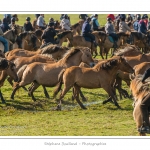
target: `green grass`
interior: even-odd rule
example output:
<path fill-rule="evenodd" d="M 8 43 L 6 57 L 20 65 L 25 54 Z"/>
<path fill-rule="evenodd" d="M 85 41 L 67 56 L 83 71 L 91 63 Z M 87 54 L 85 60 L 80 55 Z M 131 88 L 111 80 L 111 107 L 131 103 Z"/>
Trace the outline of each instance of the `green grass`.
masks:
<path fill-rule="evenodd" d="M 47 88 L 49 93 L 51 97 L 50 99 L 45 98 L 43 91 L 41 87 L 37 89 L 34 95 L 37 99 L 37 102 L 33 102 L 31 98 L 27 96 L 27 92 L 21 89 L 17 92 L 15 96 L 15 100 L 11 100 L 10 97 L 12 90 L 11 86 L 6 81 L 4 86 L 2 87 L 2 91 L 7 103 L 8 104 L 0 104 L 0 119 L 1 117 L 0 126 L 0 135 L 3 136 L 134 136 L 138 135 L 136 130 L 136 126 L 132 114 L 133 110 L 132 105 L 132 99 L 127 99 L 119 100 L 118 102 L 122 109 L 118 110 L 113 104 L 109 103 L 103 106 L 101 102 L 107 98 L 106 92 L 102 89 L 93 89 L 95 90 L 87 89 L 81 89 L 89 102 L 83 102 L 84 104 L 93 103 L 93 104 L 87 106 L 87 110 L 83 110 L 78 106 L 76 102 L 71 100 L 72 91 L 69 91 L 64 98 L 63 109 L 62 111 L 54 111 L 53 109 L 56 107 L 57 103 L 52 97 L 53 89 L 55 88 Z M 33 21 L 34 15 L 21 14 L 23 15 L 19 15 L 19 21 L 17 24 L 21 25 L 25 22 L 25 18 L 29 15 Z M 106 15 L 99 15 L 99 23 L 104 26 Z M 46 23 L 51 16 L 55 19 L 59 19 L 60 15 L 50 15 L 46 14 L 45 19 Z M 78 15 L 70 15 L 72 24 L 78 22 Z M 128 90 L 128 87 L 124 85 L 124 88 Z M 99 102 L 95 105 L 94 102 Z M 2 18 L 1 14 L 0 18 Z M 96 58 L 100 58 L 99 56 Z"/>

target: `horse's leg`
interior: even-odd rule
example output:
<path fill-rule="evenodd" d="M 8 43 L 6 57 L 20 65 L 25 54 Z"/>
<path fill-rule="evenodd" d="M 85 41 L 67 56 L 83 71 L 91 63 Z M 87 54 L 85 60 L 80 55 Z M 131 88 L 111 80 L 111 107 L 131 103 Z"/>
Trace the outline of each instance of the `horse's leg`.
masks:
<path fill-rule="evenodd" d="M 6 103 L 4 99 L 0 88 L 0 97 L 3 104 Z"/>
<path fill-rule="evenodd" d="M 18 83 L 13 90 L 12 94 L 11 95 L 11 99 L 14 99 L 14 96 L 16 92 L 21 86 L 20 87 Z"/>
<path fill-rule="evenodd" d="M 84 96 L 81 90 L 82 89 L 79 89 L 79 93 L 82 99 L 82 101 L 87 101 L 87 100 Z"/>
<path fill-rule="evenodd" d="M 100 55 L 102 59 L 104 59 L 103 54 L 104 49 L 101 45 L 100 48 Z"/>
<path fill-rule="evenodd" d="M 50 98 L 50 97 L 47 91 L 45 86 L 42 86 L 44 91 L 45 96 L 46 98 Z"/>
<path fill-rule="evenodd" d="M 86 109 L 86 108 L 80 100 L 79 97 L 79 92 L 81 91 L 79 86 L 78 85 L 74 85 L 75 91 L 75 98 L 78 103 L 82 109 Z"/>
<path fill-rule="evenodd" d="M 36 101 L 36 99 L 33 94 L 33 92 L 41 85 L 37 84 L 39 83 L 33 82 L 33 85 L 30 91 L 29 92 L 30 97 L 31 96 L 33 101 Z"/>

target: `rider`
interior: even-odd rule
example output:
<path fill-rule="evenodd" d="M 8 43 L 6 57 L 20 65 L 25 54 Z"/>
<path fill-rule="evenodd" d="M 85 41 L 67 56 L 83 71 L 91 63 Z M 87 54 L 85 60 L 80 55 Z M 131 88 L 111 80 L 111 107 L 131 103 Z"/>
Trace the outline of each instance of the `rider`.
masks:
<path fill-rule="evenodd" d="M 142 127 L 139 129 L 140 132 L 145 133 L 149 133 L 150 135 L 150 131 L 149 116 L 148 109 L 150 106 L 150 94 L 146 95 L 148 96 L 145 96 L 141 102 L 140 107 L 142 117 L 143 123 Z M 150 77 L 150 68 L 148 69 L 147 69 L 143 75 L 142 80 L 141 80 L 144 85 L 146 79 L 149 77 Z"/>
<path fill-rule="evenodd" d="M 114 27 L 112 23 L 112 19 L 111 18 L 107 18 L 107 23 L 105 25 L 105 30 L 106 34 L 107 34 L 113 38 L 114 40 L 114 48 L 117 48 L 117 44 L 118 38 L 117 34 L 115 32 Z"/>
<path fill-rule="evenodd" d="M 48 42 L 49 43 L 56 44 L 54 38 L 56 36 L 56 32 L 54 28 L 54 22 L 49 22 L 48 24 L 48 28 L 45 29 L 41 37 L 43 39 L 44 43 L 45 46 Z"/>
<path fill-rule="evenodd" d="M 140 32 L 144 34 L 148 33 L 147 32 L 147 28 L 146 25 L 144 21 L 145 20 L 145 16 L 142 16 L 141 20 L 139 21 L 139 25 L 138 32 Z"/>
<path fill-rule="evenodd" d="M 44 25 L 45 21 L 44 23 L 44 14 L 40 14 L 40 15 L 37 20 L 37 26 L 42 29 L 42 30 L 46 28 Z"/>
<path fill-rule="evenodd" d="M 139 22 L 141 18 L 140 16 L 135 17 L 137 18 L 135 22 L 134 21 L 133 26 L 134 30 L 138 31 Z"/>
<path fill-rule="evenodd" d="M 60 26 L 63 28 L 61 29 L 67 30 L 71 30 L 70 25 L 71 27 L 70 22 L 68 16 L 69 15 L 64 15 L 62 21 L 61 19 Z"/>
<path fill-rule="evenodd" d="M 131 14 L 128 14 L 126 20 L 128 22 L 132 22 L 133 21 L 133 17 L 132 19 Z"/>
<path fill-rule="evenodd" d="M 3 33 L 11 29 L 8 25 L 7 19 L 5 18 L 3 18 L 3 22 L 0 26 L 3 32 Z"/>
<path fill-rule="evenodd" d="M 33 29 L 32 25 L 30 21 L 31 20 L 30 17 L 28 17 L 26 18 L 26 22 L 25 22 L 23 27 L 24 29 L 24 31 L 33 31 Z"/>
<path fill-rule="evenodd" d="M 81 19 L 85 21 L 88 16 L 87 14 L 80 14 L 79 17 L 79 19 Z"/>
<path fill-rule="evenodd" d="M 85 22 L 83 23 L 82 30 L 82 36 L 87 37 L 88 37 L 92 40 L 92 44 L 93 42 L 96 48 L 97 46 L 97 44 L 95 40 L 95 36 L 92 34 L 90 33 L 92 32 L 91 29 L 91 25 L 88 23 L 92 20 L 91 19 L 90 17 L 87 17 Z"/>
<path fill-rule="evenodd" d="M 9 27 L 12 28 L 15 26 L 15 18 L 13 16 L 11 19 L 11 24 L 9 24 Z"/>
<path fill-rule="evenodd" d="M 99 31 L 100 26 L 98 22 L 98 14 L 94 14 L 94 17 L 90 20 L 92 20 L 92 29 L 95 31 Z"/>
<path fill-rule="evenodd" d="M 54 19 L 53 18 L 49 18 L 49 22 L 54 22 Z"/>
<path fill-rule="evenodd" d="M 107 18 L 111 18 L 111 21 L 114 22 L 115 18 L 114 14 L 109 14 L 108 13 Z"/>
<path fill-rule="evenodd" d="M 3 36 L 3 32 L 0 26 L 0 40 L 4 45 L 4 52 L 5 54 L 8 50 L 8 42 Z"/>

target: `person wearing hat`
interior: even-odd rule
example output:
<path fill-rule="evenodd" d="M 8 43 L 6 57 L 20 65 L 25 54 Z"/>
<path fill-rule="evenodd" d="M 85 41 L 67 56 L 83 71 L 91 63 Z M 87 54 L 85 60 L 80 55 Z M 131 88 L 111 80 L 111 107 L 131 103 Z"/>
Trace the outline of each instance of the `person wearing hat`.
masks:
<path fill-rule="evenodd" d="M 105 30 L 106 34 L 107 34 L 113 38 L 114 42 L 114 48 L 117 48 L 117 44 L 118 38 L 117 34 L 115 32 L 114 27 L 112 23 L 112 19 L 111 18 L 107 18 L 107 23 L 105 25 Z"/>
<path fill-rule="evenodd" d="M 44 45 L 48 43 L 56 44 L 55 43 L 54 37 L 56 36 L 56 32 L 54 28 L 54 22 L 50 22 L 49 21 L 48 26 L 44 31 L 41 37 L 43 40 Z"/>
<path fill-rule="evenodd" d="M 71 30 L 70 26 L 71 28 L 71 26 L 68 16 L 69 15 L 64 15 L 63 18 L 60 23 L 61 28 L 65 30 Z"/>
<path fill-rule="evenodd" d="M 9 25 L 10 28 L 13 28 L 15 25 L 15 18 L 13 16 L 11 19 L 11 23 Z"/>
<path fill-rule="evenodd" d="M 135 22 L 133 23 L 133 27 L 135 31 L 138 31 L 139 26 L 139 22 L 141 18 L 140 16 L 135 17 L 137 18 Z"/>
<path fill-rule="evenodd" d="M 85 21 L 88 16 L 87 14 L 80 14 L 79 17 L 79 19 L 81 19 Z"/>
<path fill-rule="evenodd" d="M 3 32 L 4 33 L 12 28 L 9 27 L 9 26 L 6 18 L 3 18 L 2 24 L 0 26 Z"/>
<path fill-rule="evenodd" d="M 31 20 L 30 17 L 28 17 L 26 18 L 26 22 L 25 22 L 23 27 L 24 29 L 24 31 L 33 31 L 33 29 L 32 25 L 30 21 Z"/>
<path fill-rule="evenodd" d="M 133 17 L 132 19 L 131 14 L 128 14 L 126 20 L 126 22 L 132 22 L 133 21 Z"/>
<path fill-rule="evenodd" d="M 131 30 L 129 26 L 125 23 L 126 15 L 124 14 L 120 14 L 120 18 L 119 27 L 119 32 L 123 32 L 126 33 L 127 31 L 131 32 Z"/>
<path fill-rule="evenodd" d="M 145 17 L 144 14 L 139 22 L 138 32 L 140 32 L 144 34 L 148 33 L 147 32 L 147 28 L 146 25 L 144 21 L 145 19 Z"/>
<path fill-rule="evenodd" d="M 54 22 L 54 19 L 53 18 L 49 18 L 49 22 Z"/>
<path fill-rule="evenodd" d="M 85 22 L 83 23 L 82 28 L 82 36 L 85 37 L 89 37 L 91 40 L 93 44 L 94 42 L 95 47 L 97 47 L 97 44 L 95 40 L 95 37 L 92 33 L 91 35 L 92 32 L 90 23 L 91 19 L 90 17 L 87 17 Z"/>
<path fill-rule="evenodd" d="M 91 20 L 92 22 L 92 30 L 95 31 L 99 31 L 100 26 L 98 22 L 98 14 L 94 14 L 94 16 Z"/>

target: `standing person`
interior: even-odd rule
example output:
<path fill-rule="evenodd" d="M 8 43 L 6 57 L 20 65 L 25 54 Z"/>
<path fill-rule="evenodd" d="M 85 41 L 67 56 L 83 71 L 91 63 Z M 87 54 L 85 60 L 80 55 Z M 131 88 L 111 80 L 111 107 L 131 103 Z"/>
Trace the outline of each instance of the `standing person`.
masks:
<path fill-rule="evenodd" d="M 140 32 L 144 34 L 148 33 L 147 32 L 147 28 L 146 25 L 144 21 L 145 20 L 145 16 L 142 16 L 141 20 L 139 21 L 139 25 L 138 32 Z"/>
<path fill-rule="evenodd" d="M 26 18 L 26 22 L 25 22 L 23 27 L 24 29 L 24 31 L 33 31 L 33 29 L 32 25 L 30 21 L 31 20 L 30 17 L 28 17 Z"/>
<path fill-rule="evenodd" d="M 90 20 L 92 20 L 92 30 L 95 31 L 99 31 L 100 27 L 100 26 L 98 22 L 98 14 L 94 14 L 94 17 Z"/>
<path fill-rule="evenodd" d="M 137 16 L 137 18 L 135 22 L 133 23 L 133 27 L 135 31 L 138 31 L 139 26 L 139 22 L 141 18 L 139 17 L 141 16 Z"/>
<path fill-rule="evenodd" d="M 43 30 L 47 27 L 44 26 L 44 14 L 40 14 L 40 15 L 37 20 L 37 26 Z"/>
<path fill-rule="evenodd" d="M 106 34 L 107 34 L 113 38 L 114 40 L 114 48 L 115 48 L 119 47 L 117 45 L 118 37 L 116 33 L 115 32 L 114 27 L 112 23 L 112 19 L 111 18 L 107 18 L 107 23 L 105 25 L 105 30 Z"/>
<path fill-rule="evenodd" d="M 82 30 L 82 36 L 87 37 L 89 37 L 91 40 L 93 44 L 94 42 L 94 46 L 97 47 L 97 44 L 95 40 L 95 36 L 92 34 L 90 33 L 92 33 L 91 26 L 89 23 L 91 20 L 91 19 L 89 16 L 87 19 L 86 17 L 86 21 L 83 23 Z"/>
<path fill-rule="evenodd" d="M 3 32 L 3 33 L 11 29 L 8 25 L 7 19 L 5 18 L 3 18 L 3 21 L 1 25 L 0 26 Z"/>
<path fill-rule="evenodd" d="M 8 47 L 8 42 L 3 36 L 3 32 L 0 26 L 0 41 L 3 43 L 4 47 L 4 53 L 5 53 L 9 50 Z"/>
<path fill-rule="evenodd" d="M 140 105 L 140 109 L 143 123 L 144 124 L 140 127 L 142 128 L 137 129 L 140 131 L 138 132 L 146 133 L 150 134 L 150 129 L 149 118 L 149 114 L 148 109 L 150 106 L 150 94 L 146 95 L 142 100 Z M 145 80 L 149 77 L 150 77 L 150 68 L 148 69 L 147 69 L 143 75 L 142 80 L 141 80 L 143 84 L 145 84 Z"/>
<path fill-rule="evenodd" d="M 80 14 L 79 17 L 79 19 L 81 19 L 85 21 L 88 16 L 87 14 Z"/>
<path fill-rule="evenodd" d="M 63 18 L 60 23 L 61 28 L 65 30 L 70 30 L 71 28 L 70 29 L 71 25 L 68 17 L 68 15 L 64 15 Z"/>
<path fill-rule="evenodd" d="M 49 22 L 48 24 L 48 28 L 45 29 L 41 37 L 43 39 L 44 43 L 45 46 L 48 42 L 49 43 L 56 44 L 54 38 L 56 36 L 56 32 L 54 28 L 54 22 Z M 44 45 L 40 46 L 43 47 L 43 46 Z"/>
<path fill-rule="evenodd" d="M 126 16 L 124 14 L 120 14 L 120 19 L 119 28 L 119 32 L 123 32 L 126 33 L 127 31 L 131 32 L 131 30 L 129 26 L 125 23 Z"/>

